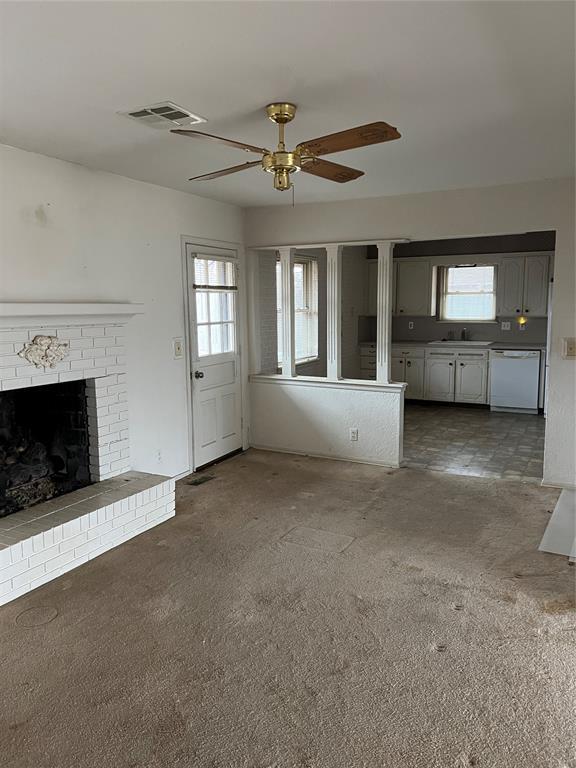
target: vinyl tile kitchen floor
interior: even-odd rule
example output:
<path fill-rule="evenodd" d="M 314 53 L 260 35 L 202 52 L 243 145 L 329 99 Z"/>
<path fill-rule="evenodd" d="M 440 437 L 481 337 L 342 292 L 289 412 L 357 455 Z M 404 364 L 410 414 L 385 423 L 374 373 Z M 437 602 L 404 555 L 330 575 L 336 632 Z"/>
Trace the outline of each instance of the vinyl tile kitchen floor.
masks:
<path fill-rule="evenodd" d="M 453 474 L 537 482 L 542 479 L 543 467 L 545 419 L 541 416 L 507 413 L 494 413 L 485 408 L 435 404 L 420 404 L 407 402 L 405 408 L 404 437 L 404 465 L 410 467 L 445 472 Z"/>

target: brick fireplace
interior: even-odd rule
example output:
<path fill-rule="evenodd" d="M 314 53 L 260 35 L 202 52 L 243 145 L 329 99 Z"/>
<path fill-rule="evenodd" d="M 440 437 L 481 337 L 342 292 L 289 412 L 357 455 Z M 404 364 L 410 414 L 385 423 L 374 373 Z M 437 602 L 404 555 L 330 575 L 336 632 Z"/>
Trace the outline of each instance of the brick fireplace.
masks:
<path fill-rule="evenodd" d="M 127 355 L 125 327 L 130 318 L 143 310 L 136 304 L 39 304 L 0 304 L 0 605 L 7 602 L 68 571 L 174 515 L 174 481 L 169 478 L 133 471 L 130 464 L 129 403 L 126 364 Z"/>

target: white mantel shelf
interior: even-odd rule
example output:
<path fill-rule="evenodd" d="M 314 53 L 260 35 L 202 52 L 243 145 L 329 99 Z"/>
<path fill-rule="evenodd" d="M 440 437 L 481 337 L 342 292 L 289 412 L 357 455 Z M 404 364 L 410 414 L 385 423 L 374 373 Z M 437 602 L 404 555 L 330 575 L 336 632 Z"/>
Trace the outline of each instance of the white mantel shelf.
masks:
<path fill-rule="evenodd" d="M 135 303 L 91 302 L 0 302 L 0 326 L 5 327 L 21 326 L 25 323 L 34 320 L 36 324 L 43 320 L 52 323 L 60 321 L 66 324 L 73 324 L 78 320 L 85 322 L 93 318 L 95 322 L 102 322 L 118 320 L 125 322 L 132 316 L 144 313 L 144 305 Z"/>

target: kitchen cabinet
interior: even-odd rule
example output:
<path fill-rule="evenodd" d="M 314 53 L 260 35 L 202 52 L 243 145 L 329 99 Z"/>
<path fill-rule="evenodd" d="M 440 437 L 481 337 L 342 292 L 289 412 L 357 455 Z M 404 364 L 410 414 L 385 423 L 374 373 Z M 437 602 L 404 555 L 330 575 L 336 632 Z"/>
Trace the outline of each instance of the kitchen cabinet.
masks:
<path fill-rule="evenodd" d="M 365 343 L 360 348 L 360 379 L 375 380 L 376 376 L 376 343 Z"/>
<path fill-rule="evenodd" d="M 408 399 L 422 399 L 424 396 L 424 381 L 425 361 L 423 357 L 419 357 L 415 355 L 407 355 L 405 359 L 405 376 L 404 380 L 408 385 L 404 396 Z"/>
<path fill-rule="evenodd" d="M 405 356 L 395 356 L 393 355 L 391 359 L 391 380 L 394 382 L 405 382 Z"/>
<path fill-rule="evenodd" d="M 454 401 L 455 387 L 454 365 L 455 361 L 455 352 L 433 351 L 427 351 L 425 361 L 425 398 L 430 400 L 445 401 Z"/>
<path fill-rule="evenodd" d="M 523 297 L 523 306 L 524 314 L 537 317 L 547 317 L 547 312 L 548 293 L 549 283 L 548 275 L 549 265 L 549 256 L 536 254 L 525 256 L 525 263 Z"/>
<path fill-rule="evenodd" d="M 394 311 L 396 315 L 415 316 L 430 316 L 433 312 L 433 269 L 429 259 L 418 258 L 397 260 L 394 273 L 395 277 L 394 296 Z"/>
<path fill-rule="evenodd" d="M 482 352 L 476 353 L 457 353 L 455 363 L 455 401 L 482 404 L 487 403 L 488 364 L 487 354 Z"/>
<path fill-rule="evenodd" d="M 533 254 L 524 256 L 503 256 L 499 267 L 497 279 L 497 314 L 501 317 L 509 317 L 522 314 L 530 316 L 541 317 L 547 317 L 548 283 L 548 274 L 549 258 L 547 254 Z"/>

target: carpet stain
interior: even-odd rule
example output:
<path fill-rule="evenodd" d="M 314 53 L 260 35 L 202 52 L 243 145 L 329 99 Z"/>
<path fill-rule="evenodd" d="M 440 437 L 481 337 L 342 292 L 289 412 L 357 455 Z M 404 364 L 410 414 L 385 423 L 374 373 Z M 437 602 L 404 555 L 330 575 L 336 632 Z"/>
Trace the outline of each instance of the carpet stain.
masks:
<path fill-rule="evenodd" d="M 565 599 L 556 599 L 545 602 L 542 607 L 542 611 L 547 614 L 553 615 L 571 612 L 576 609 L 576 603 L 574 598 L 567 598 Z"/>

